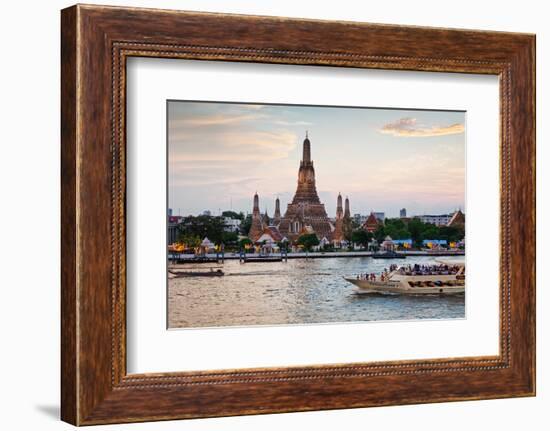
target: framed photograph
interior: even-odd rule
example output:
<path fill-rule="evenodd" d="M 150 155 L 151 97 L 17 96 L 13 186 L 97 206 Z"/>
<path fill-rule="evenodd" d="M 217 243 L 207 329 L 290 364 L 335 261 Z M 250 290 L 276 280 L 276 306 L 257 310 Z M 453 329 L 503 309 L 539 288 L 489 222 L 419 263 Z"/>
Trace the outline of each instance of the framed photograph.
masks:
<path fill-rule="evenodd" d="M 535 395 L 535 39 L 534 35 L 81 5 L 62 10 L 62 185 L 62 420 L 82 425 L 528 396 Z"/>
<path fill-rule="evenodd" d="M 168 140 L 168 327 L 172 328 L 306 324 L 337 322 L 465 318 L 465 167 L 465 112 L 214 102 L 171 100 L 167 102 Z M 307 126 L 320 137 L 309 136 Z M 342 196 L 339 190 L 347 190 L 349 195 Z"/>

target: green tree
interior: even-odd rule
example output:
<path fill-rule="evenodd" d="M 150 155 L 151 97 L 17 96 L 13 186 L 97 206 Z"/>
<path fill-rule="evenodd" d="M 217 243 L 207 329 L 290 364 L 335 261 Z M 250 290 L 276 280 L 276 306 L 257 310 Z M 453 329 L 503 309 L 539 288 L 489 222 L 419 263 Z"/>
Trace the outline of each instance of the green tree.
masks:
<path fill-rule="evenodd" d="M 319 245 L 320 242 L 316 235 L 317 234 L 304 234 L 299 237 L 297 241 L 297 245 L 302 245 L 306 251 L 310 251 L 312 247 Z"/>
<path fill-rule="evenodd" d="M 222 238 L 222 242 L 227 246 L 231 247 L 235 247 L 237 245 L 238 239 L 238 234 L 235 232 L 223 232 Z"/>
<path fill-rule="evenodd" d="M 252 216 L 253 215 L 249 214 L 244 217 L 240 226 L 240 231 L 242 235 L 248 235 L 250 228 L 252 224 Z"/>
<path fill-rule="evenodd" d="M 398 230 L 394 239 L 410 239 L 410 234 L 408 230 L 409 229 L 403 228 L 405 229 Z"/>
<path fill-rule="evenodd" d="M 386 219 L 385 224 L 385 233 L 390 236 L 394 239 L 410 239 L 410 234 L 408 228 L 404 221 L 398 218 L 392 219 Z"/>
<path fill-rule="evenodd" d="M 372 239 L 373 238 L 373 234 L 362 229 L 357 229 L 352 232 L 351 239 L 352 242 L 361 246 L 364 248 L 367 248 L 369 243 Z"/>
<path fill-rule="evenodd" d="M 223 218 L 204 215 L 199 216 L 189 216 L 183 219 L 179 226 L 179 232 L 183 235 L 187 235 L 196 236 L 202 239 L 207 237 L 216 244 L 222 243 L 224 231 L 224 223 Z"/>
<path fill-rule="evenodd" d="M 380 225 L 374 233 L 374 236 L 378 242 L 383 241 L 385 237 L 389 235 L 393 239 L 412 239 L 414 247 L 418 248 L 422 246 L 422 241 L 428 239 L 437 240 L 447 240 L 447 243 L 459 241 L 465 237 L 464 228 L 459 226 L 435 226 L 434 224 L 424 223 L 419 218 L 414 218 L 406 223 L 401 219 L 391 219 L 387 218 L 384 223 Z M 359 242 L 352 239 L 353 242 Z"/>
<path fill-rule="evenodd" d="M 421 235 L 423 240 L 428 239 L 439 239 L 439 231 L 438 227 L 432 224 L 424 224 L 424 228 Z"/>
<path fill-rule="evenodd" d="M 385 225 L 383 230 L 384 232 L 384 238 L 389 235 L 392 239 L 395 239 L 397 236 L 398 229 L 392 224 L 388 224 L 386 225 Z"/>
<path fill-rule="evenodd" d="M 387 226 L 391 226 L 395 231 L 406 229 L 406 225 L 403 220 L 399 218 L 395 218 L 391 219 L 386 217 L 385 221 L 385 225 Z"/>
<path fill-rule="evenodd" d="M 239 248 L 244 250 L 246 248 L 247 244 L 248 246 L 252 246 L 253 244 L 253 242 L 248 238 L 244 238 L 239 241 Z"/>
<path fill-rule="evenodd" d="M 423 238 L 424 225 L 425 225 L 422 221 L 416 218 L 412 218 L 414 219 L 410 220 L 407 226 L 408 231 L 413 242 L 413 247 L 421 247 Z"/>
<path fill-rule="evenodd" d="M 180 243 L 186 244 L 184 245 L 189 248 L 194 248 L 199 246 L 201 242 L 200 236 L 199 238 L 198 236 L 191 234 L 180 232 L 178 233 L 177 240 Z"/>
<path fill-rule="evenodd" d="M 387 235 L 385 226 L 381 224 L 377 227 L 377 228 L 374 233 L 374 237 L 379 243 L 383 241 L 386 236 Z"/>
<path fill-rule="evenodd" d="M 459 241 L 464 238 L 464 228 L 456 226 L 441 226 L 439 229 L 439 238 L 445 240 L 449 243 L 451 242 L 455 242 Z"/>

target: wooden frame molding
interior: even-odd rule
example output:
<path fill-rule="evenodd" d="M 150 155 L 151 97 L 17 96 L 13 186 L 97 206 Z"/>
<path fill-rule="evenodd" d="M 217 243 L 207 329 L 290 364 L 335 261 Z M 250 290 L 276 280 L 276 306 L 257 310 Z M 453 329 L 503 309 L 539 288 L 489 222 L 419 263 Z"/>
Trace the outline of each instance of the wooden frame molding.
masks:
<path fill-rule="evenodd" d="M 77 5 L 62 11 L 61 43 L 62 51 L 61 135 L 62 195 L 62 326 L 62 378 L 61 419 L 76 425 L 359 407 L 535 395 L 535 35 L 397 26 L 159 10 Z M 125 262 L 126 136 L 126 59 L 132 56 L 209 60 L 491 74 L 500 76 L 501 135 L 500 352 L 498 356 L 276 368 L 128 375 L 126 371 L 126 269 Z"/>

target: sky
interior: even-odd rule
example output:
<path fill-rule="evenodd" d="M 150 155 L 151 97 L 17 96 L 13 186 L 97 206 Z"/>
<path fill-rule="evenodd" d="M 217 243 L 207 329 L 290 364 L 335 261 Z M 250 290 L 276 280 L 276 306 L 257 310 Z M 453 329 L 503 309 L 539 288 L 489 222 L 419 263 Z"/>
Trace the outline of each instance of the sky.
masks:
<path fill-rule="evenodd" d="M 407 208 L 407 215 L 450 213 L 465 206 L 465 112 L 285 105 L 244 104 L 185 101 L 168 101 L 168 205 L 175 215 L 197 215 L 208 209 L 214 216 L 225 210 L 251 212 L 253 195 L 258 192 L 261 210 L 273 214 L 276 196 L 280 199 L 282 213 L 296 191 L 298 169 L 302 154 L 302 144 L 307 130 L 316 174 L 317 191 L 330 217 L 334 217 L 338 192 L 350 199 L 351 213 L 368 214 L 372 211 L 385 212 L 388 217 L 398 217 L 400 208 Z"/>

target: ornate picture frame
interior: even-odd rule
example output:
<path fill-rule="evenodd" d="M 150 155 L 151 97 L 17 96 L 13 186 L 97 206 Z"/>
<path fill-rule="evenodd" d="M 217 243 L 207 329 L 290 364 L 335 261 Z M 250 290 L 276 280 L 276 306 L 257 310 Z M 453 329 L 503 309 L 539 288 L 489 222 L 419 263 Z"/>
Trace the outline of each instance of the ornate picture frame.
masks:
<path fill-rule="evenodd" d="M 527 396 L 535 395 L 535 35 L 523 34 L 232 15 L 81 5 L 62 10 L 61 41 L 62 234 L 61 419 L 76 425 L 98 424 L 437 402 Z M 500 150 L 501 162 L 500 232 L 500 353 L 495 356 L 356 363 L 216 371 L 128 374 L 126 370 L 126 83 L 126 59 L 137 56 L 145 57 L 379 69 L 486 74 L 498 75 L 500 85 Z"/>

